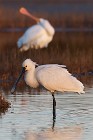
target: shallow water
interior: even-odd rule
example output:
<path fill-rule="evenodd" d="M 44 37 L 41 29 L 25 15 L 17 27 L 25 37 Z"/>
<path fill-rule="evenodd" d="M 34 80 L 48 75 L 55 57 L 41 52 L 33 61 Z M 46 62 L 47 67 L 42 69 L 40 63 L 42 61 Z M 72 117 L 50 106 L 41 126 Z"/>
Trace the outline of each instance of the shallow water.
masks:
<path fill-rule="evenodd" d="M 35 90 L 33 90 L 31 94 L 27 91 L 26 90 L 25 94 L 19 93 L 17 91 L 16 95 L 8 95 L 7 98 L 11 103 L 11 107 L 6 113 L 1 116 L 0 121 L 0 139 L 5 140 L 22 140 L 26 139 L 35 140 L 43 140 L 41 139 L 47 140 L 51 139 L 52 140 L 60 140 L 58 139 L 65 140 L 78 140 L 76 139 L 85 140 L 93 140 L 93 93 L 93 88 L 86 88 L 86 94 L 81 95 L 69 93 L 70 94 L 63 94 L 59 93 L 55 95 L 57 104 L 57 115 L 54 127 L 54 129 L 52 129 L 53 125 L 52 110 L 52 97 L 48 91 L 43 91 L 43 90 L 39 93 Z"/>

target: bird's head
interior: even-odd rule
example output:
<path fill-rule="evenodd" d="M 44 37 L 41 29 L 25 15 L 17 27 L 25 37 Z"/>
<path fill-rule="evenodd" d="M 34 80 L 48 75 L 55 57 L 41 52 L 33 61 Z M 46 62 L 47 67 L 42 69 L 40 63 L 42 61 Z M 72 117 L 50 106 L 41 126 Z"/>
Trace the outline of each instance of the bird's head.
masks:
<path fill-rule="evenodd" d="M 39 64 L 37 64 L 30 59 L 26 59 L 22 64 L 22 69 L 20 74 L 18 78 L 14 84 L 11 90 L 11 93 L 14 93 L 18 83 L 22 76 L 25 72 L 31 70 L 31 71 L 35 70 L 35 66 L 37 65 Z"/>
<path fill-rule="evenodd" d="M 36 64 L 36 62 L 34 62 L 30 59 L 26 59 L 22 64 L 22 68 L 26 70 L 24 71 L 27 71 L 35 69 L 35 66 L 39 64 Z"/>

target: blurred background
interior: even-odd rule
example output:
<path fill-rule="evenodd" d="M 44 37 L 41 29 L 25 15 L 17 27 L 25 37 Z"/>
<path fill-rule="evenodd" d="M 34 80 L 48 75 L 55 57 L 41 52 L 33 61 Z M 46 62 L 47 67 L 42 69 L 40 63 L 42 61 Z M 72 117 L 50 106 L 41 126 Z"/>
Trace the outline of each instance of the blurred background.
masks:
<path fill-rule="evenodd" d="M 0 139 L 5 140 L 40 140 L 44 139 L 49 140 L 61 140 L 93 140 L 93 76 L 86 75 L 77 77 L 85 86 L 85 94 L 81 95 L 78 95 L 74 93 L 66 94 L 60 94 L 56 93 L 55 95 L 57 103 L 57 116 L 56 121 L 53 121 L 52 114 L 52 98 L 51 94 L 47 90 L 41 89 L 33 89 L 28 87 L 22 79 L 18 85 L 15 95 L 11 95 L 10 91 L 21 70 L 21 64 L 26 58 L 30 58 L 34 61 L 40 64 L 56 63 L 66 65 L 69 71 L 74 74 L 76 73 L 78 74 L 92 70 L 93 70 L 93 0 L 0 0 Z M 17 42 L 18 40 L 28 28 L 35 24 L 33 20 L 19 13 L 19 9 L 24 6 L 30 12 L 34 15 L 48 20 L 55 29 L 55 34 L 52 41 L 49 44 L 47 48 L 39 49 L 29 49 L 28 51 L 20 52 L 17 46 Z"/>
<path fill-rule="evenodd" d="M 52 1 L 46 0 L 13 0 L 0 0 L 0 80 L 3 81 L 12 81 L 18 74 L 21 69 L 21 64 L 26 58 L 30 58 L 34 61 L 40 64 L 55 63 L 63 64 L 66 65 L 70 72 L 74 73 L 78 73 L 87 71 L 93 69 L 93 1 L 91 0 L 50 0 Z M 25 32 L 27 28 L 35 24 L 35 22 L 31 19 L 19 13 L 19 11 L 20 7 L 24 7 L 28 9 L 31 13 L 38 17 L 41 17 L 50 21 L 51 25 L 54 27 L 56 32 L 52 41 L 47 48 L 40 49 L 36 50 L 35 49 L 31 49 L 25 52 L 20 52 L 17 46 L 17 42 L 20 36 Z"/>

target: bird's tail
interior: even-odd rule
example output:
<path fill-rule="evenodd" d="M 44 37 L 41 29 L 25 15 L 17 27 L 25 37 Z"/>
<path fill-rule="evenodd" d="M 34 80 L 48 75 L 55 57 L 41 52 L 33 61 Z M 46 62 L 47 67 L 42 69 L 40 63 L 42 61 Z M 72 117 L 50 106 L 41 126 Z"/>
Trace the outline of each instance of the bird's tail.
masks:
<path fill-rule="evenodd" d="M 79 81 L 79 89 L 81 89 L 77 92 L 80 94 L 81 94 L 85 93 L 84 89 L 84 85 Z"/>

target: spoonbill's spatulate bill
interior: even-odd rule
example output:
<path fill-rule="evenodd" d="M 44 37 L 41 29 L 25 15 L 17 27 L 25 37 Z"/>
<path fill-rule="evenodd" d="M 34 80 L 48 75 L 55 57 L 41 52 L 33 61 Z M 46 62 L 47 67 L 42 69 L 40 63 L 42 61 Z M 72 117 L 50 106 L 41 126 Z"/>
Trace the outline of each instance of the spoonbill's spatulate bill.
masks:
<path fill-rule="evenodd" d="M 20 14 L 21 13 L 27 16 L 28 16 L 34 20 L 35 20 L 37 24 L 36 24 L 33 26 L 27 29 L 27 30 L 22 37 L 20 37 L 17 43 L 18 47 L 18 49 L 19 47 L 21 51 L 26 51 L 30 48 L 34 48 L 36 49 L 41 48 L 48 47 L 48 44 L 52 41 L 55 31 L 51 24 L 49 23 L 50 22 L 42 18 L 38 18 L 29 13 L 25 8 L 21 8 L 20 10 Z"/>
<path fill-rule="evenodd" d="M 30 59 L 26 59 L 23 63 L 22 66 L 22 70 L 21 74 L 16 82 L 13 87 L 11 91 L 13 93 L 15 90 L 18 82 L 22 75 L 22 73 L 26 72 L 25 73 L 25 77 L 24 77 L 26 84 L 30 86 L 31 87 L 36 88 L 40 85 L 41 85 L 51 92 L 53 97 L 53 116 L 55 116 L 55 111 L 56 103 L 54 95 L 54 91 L 67 92 L 71 92 L 84 93 L 84 87 L 82 83 L 69 73 L 67 69 L 66 70 L 66 66 L 62 65 L 54 64 L 41 65 L 35 68 L 35 67 L 37 64 Z"/>

